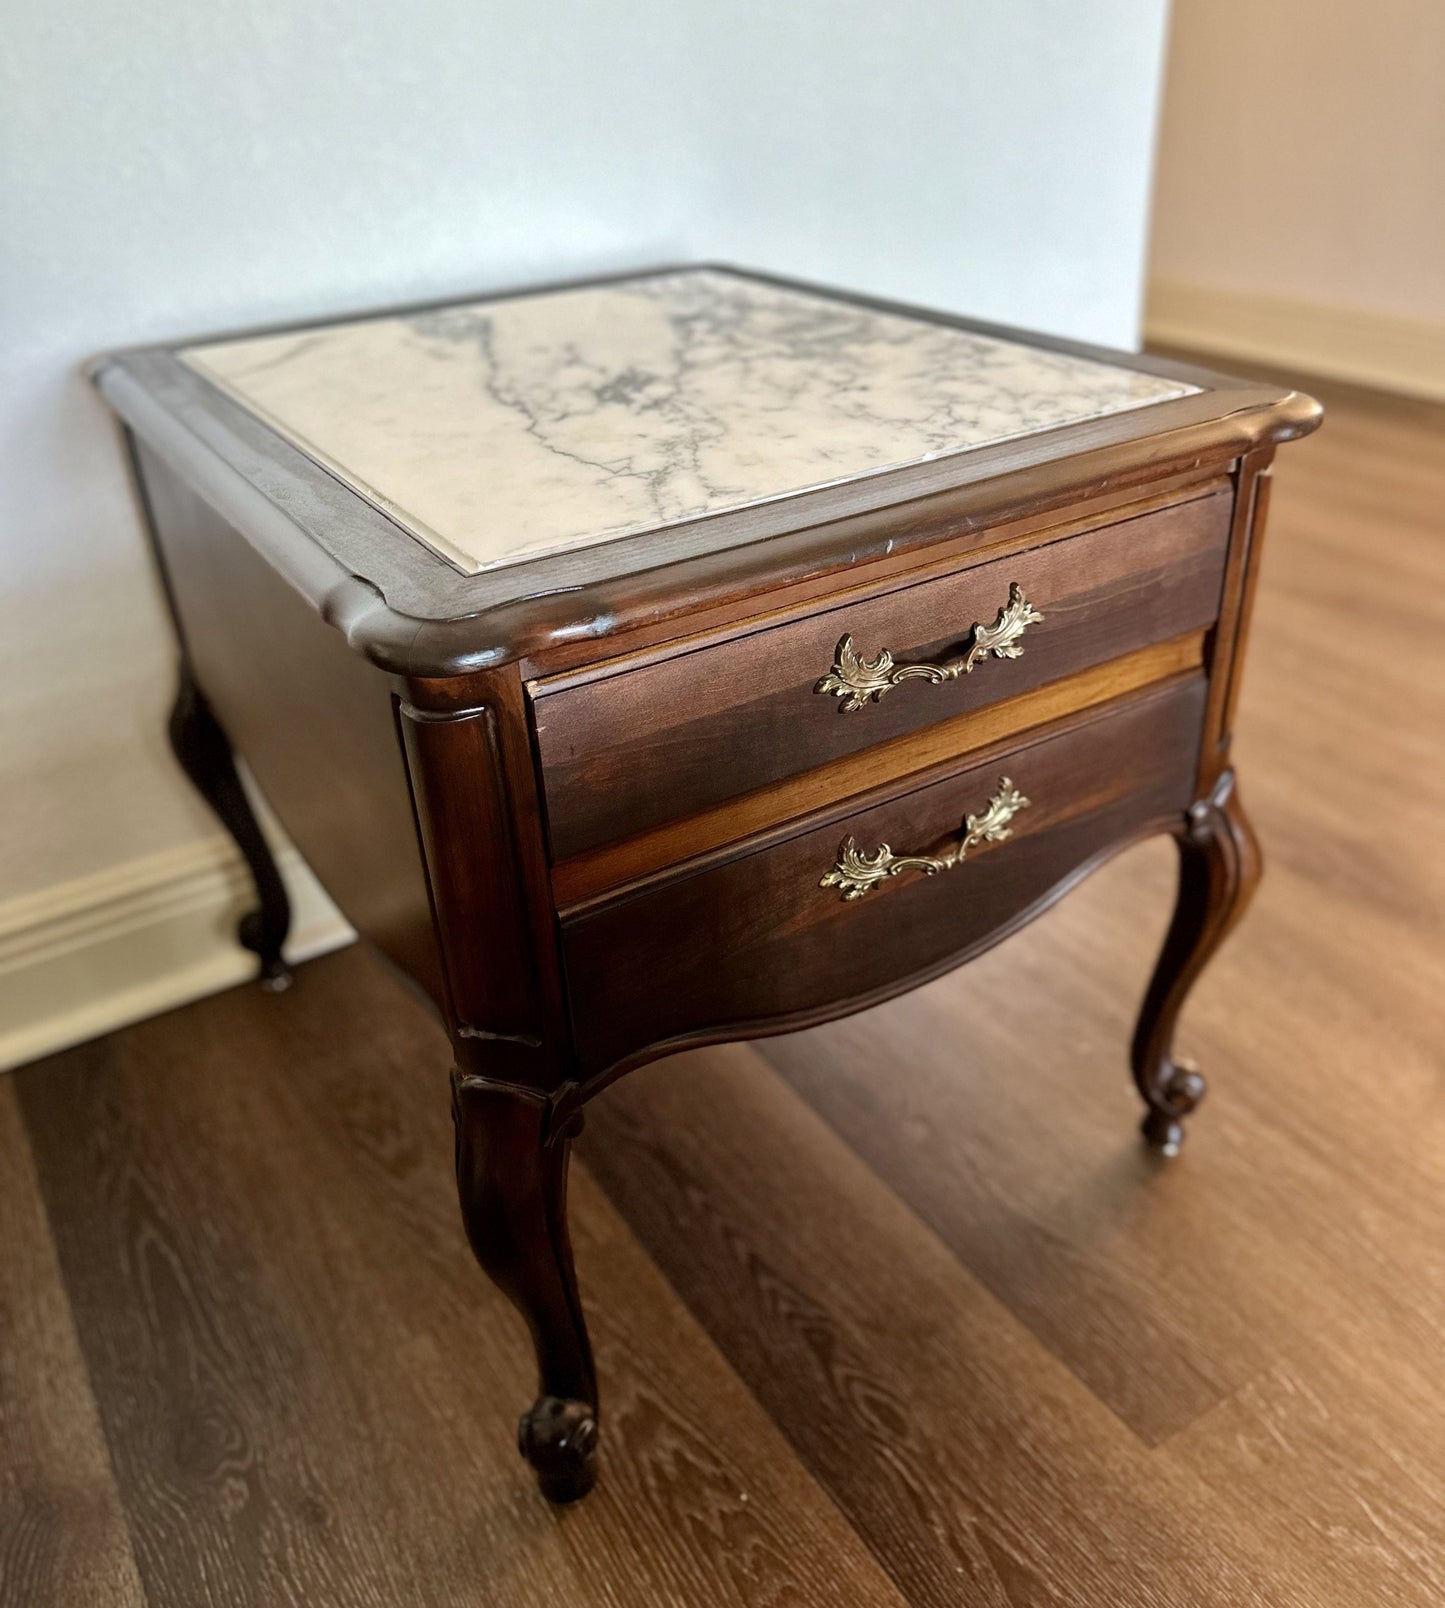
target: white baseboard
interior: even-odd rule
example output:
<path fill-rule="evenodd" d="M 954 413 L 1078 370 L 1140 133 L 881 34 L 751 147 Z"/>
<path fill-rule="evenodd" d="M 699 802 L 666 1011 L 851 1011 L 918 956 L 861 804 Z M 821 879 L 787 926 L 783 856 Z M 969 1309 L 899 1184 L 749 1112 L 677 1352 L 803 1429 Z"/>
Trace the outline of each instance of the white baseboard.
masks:
<path fill-rule="evenodd" d="M 1435 401 L 1445 401 L 1445 323 L 1400 318 L 1383 314 L 1213 288 L 1165 279 L 1150 282 L 1145 320 L 1147 338 L 1154 343 L 1254 360 Z"/>
<path fill-rule="evenodd" d="M 215 837 L 194 842 L 0 904 L 0 1071 L 242 982 L 255 975 L 256 959 L 235 940 L 236 919 L 255 901 L 248 876 L 229 838 Z M 350 942 L 355 936 L 293 848 L 284 846 L 276 857 L 293 906 L 287 957 L 298 962 Z"/>

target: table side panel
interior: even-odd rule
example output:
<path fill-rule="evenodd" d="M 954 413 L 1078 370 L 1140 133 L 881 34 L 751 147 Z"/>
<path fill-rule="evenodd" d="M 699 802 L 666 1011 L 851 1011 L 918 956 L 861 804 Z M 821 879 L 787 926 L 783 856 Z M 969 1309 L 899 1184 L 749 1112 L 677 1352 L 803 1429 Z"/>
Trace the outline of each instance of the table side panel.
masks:
<path fill-rule="evenodd" d="M 406 773 L 394 715 L 391 678 L 355 652 L 235 529 L 139 443 L 137 458 L 165 578 L 186 651 L 206 697 L 284 828 L 351 924 L 445 1007 L 445 994 Z"/>

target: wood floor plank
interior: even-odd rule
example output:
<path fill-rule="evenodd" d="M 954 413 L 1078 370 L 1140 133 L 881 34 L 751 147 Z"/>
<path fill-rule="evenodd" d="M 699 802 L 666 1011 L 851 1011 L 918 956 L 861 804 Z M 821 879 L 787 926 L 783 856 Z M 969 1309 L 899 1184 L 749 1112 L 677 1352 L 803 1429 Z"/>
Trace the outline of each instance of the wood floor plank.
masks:
<path fill-rule="evenodd" d="M 0 1355 L 0 1604 L 5 1608 L 65 1608 L 100 1603 L 109 1608 L 140 1608 L 144 1599 L 106 1447 L 59 1272 L 15 1098 L 14 1080 L 0 1078 Z"/>
<path fill-rule="evenodd" d="M 1256 1587 L 1248 1539 L 1212 1533 L 1187 1469 L 1144 1470 L 1147 1454 L 1132 1435 L 957 1263 L 948 1250 L 747 1047 L 696 1052 L 635 1074 L 598 1102 L 582 1144 L 590 1166 L 668 1277 L 916 1607 L 937 1605 L 1279 1603 Z"/>
<path fill-rule="evenodd" d="M 852 1021 L 762 1046 L 762 1052 L 1006 1305 L 1149 1444 L 1160 1443 L 1276 1360 L 1282 1348 L 1360 1299 L 1391 1315 L 1401 1339 L 1445 1355 L 1445 1235 L 1441 1235 L 1440 1170 L 1445 1163 L 1437 1052 L 1411 1042 L 1410 1030 L 1361 1014 L 1351 988 L 1297 963 L 1322 911 L 1289 881 L 1279 879 L 1201 988 L 1184 1033 L 1215 1081 L 1179 1166 L 1162 1166 L 1141 1150 L 1134 1133 L 1138 1110 L 1123 1061 L 1132 1003 L 1152 942 L 1144 883 L 1153 883 L 1155 932 L 1168 881 L 1169 860 L 1141 852 L 1109 868 L 1028 933 L 948 981 Z M 1027 1000 L 1027 1008 L 999 1014 L 998 999 Z M 1363 1158 L 1357 1147 L 1362 1134 L 1376 1141 Z M 1389 1067 L 1361 1077 L 1379 1055 Z"/>
<path fill-rule="evenodd" d="M 1179 1253 L 1192 1240 L 1190 1210 L 1209 1211 L 1209 1197 L 1181 1202 L 1181 1192 L 1211 1187 L 1197 1167 L 1182 1180 L 1161 1170 L 1136 1141 L 1137 1115 L 1123 1059 L 1128 1022 L 1116 999 L 1053 986 L 1046 962 L 1052 950 L 1034 934 L 1025 953 L 975 963 L 967 982 L 914 998 L 910 1011 L 878 1013 L 822 1032 L 811 1042 L 782 1041 L 763 1052 L 795 1088 L 952 1249 L 956 1257 L 1146 1444 L 1158 1443 L 1210 1408 L 1272 1359 L 1246 1306 L 1218 1301 L 1234 1275 L 1208 1254 L 1192 1261 Z M 1123 865 L 1106 874 L 1105 890 L 1139 874 Z M 1001 998 L 1018 1001 L 1016 1009 L 998 1011 Z"/>
<path fill-rule="evenodd" d="M 642 1073 L 612 1091 L 592 1121 L 593 1165 L 650 1250 L 915 1604 L 952 1601 L 946 1568 L 963 1569 L 967 1602 L 1253 1603 L 1338 1608 L 1378 1602 L 1420 1608 L 1437 1603 L 1445 1449 L 1442 1330 L 1411 1323 L 1410 1285 L 1427 1274 L 1391 1225 L 1392 1256 L 1370 1239 L 1375 1223 L 1345 1234 L 1350 1198 L 1289 1240 L 1290 1221 L 1331 1195 L 1332 1175 L 1301 1153 L 1283 1170 L 1274 1212 L 1260 1211 L 1218 1255 L 1250 1304 L 1256 1274 L 1279 1277 L 1269 1333 L 1274 1359 L 1160 1447 L 1146 1448 L 1081 1388 L 1070 1393 L 1041 1346 L 1030 1345 L 850 1152 L 772 1094 L 740 1050 L 702 1052 Z M 1186 1265 L 1202 1208 L 1227 1198 L 1236 1178 L 1200 1181 L 1177 1239 Z M 1114 1223 L 1117 1256 L 1130 1256 L 1142 1218 L 1137 1212 Z M 1175 1211 L 1174 1197 L 1137 1203 L 1155 1218 Z M 1249 1581 L 1209 1577 L 1209 1569 L 1237 1570 Z M 1092 1548 L 1093 1576 L 1075 1549 Z"/>
<path fill-rule="evenodd" d="M 771 1063 L 953 1248 L 962 1261 L 1146 1441 L 1160 1442 L 1274 1359 L 1280 1340 L 1363 1294 L 1393 1312 L 1402 1330 L 1445 1348 L 1445 1235 L 1440 1234 L 1445 1135 L 1438 1043 L 1426 1027 L 1439 1002 L 1426 997 L 1430 964 L 1403 959 L 1373 997 L 1360 989 L 1356 946 L 1423 959 L 1419 933 L 1365 917 L 1341 924 L 1331 903 L 1293 875 L 1274 871 L 1253 914 L 1201 986 L 1182 1035 L 1215 1080 L 1180 1167 L 1160 1168 L 1136 1143 L 1137 1106 L 1124 1064 L 1131 1017 L 1169 894 L 1172 855 L 1161 845 L 1138 850 L 1104 871 L 1033 928 L 956 976 L 873 1013 L 760 1047 Z"/>
<path fill-rule="evenodd" d="M 1399 1329 L 1365 1306 L 1339 1311 L 1326 1331 L 1303 1338 L 1265 1374 L 1192 1426 L 1160 1455 L 1197 1473 L 1209 1488 L 1211 1508 L 1249 1526 L 1265 1515 L 1275 1528 L 1281 1553 L 1305 1552 L 1327 1561 L 1332 1588 L 1325 1602 L 1366 1603 L 1383 1608 L 1427 1608 L 1445 1601 L 1445 1398 L 1445 1375 L 1438 1355 L 1401 1346 Z M 1371 1356 L 1388 1359 L 1381 1368 L 1360 1365 Z"/>
<path fill-rule="evenodd" d="M 309 967 L 293 993 L 274 1000 L 243 989 L 28 1069 L 19 1078 L 26 1119 L 150 1601 L 161 1605 L 300 1604 L 742 1604 L 902 1604 L 878 1568 L 583 1175 L 575 1184 L 574 1236 L 596 1304 L 599 1361 L 608 1385 L 606 1479 L 593 1500 L 563 1514 L 546 1508 L 512 1445 L 511 1425 L 531 1394 L 532 1362 L 521 1324 L 470 1262 L 451 1189 L 444 1039 L 374 961 L 354 950 Z"/>

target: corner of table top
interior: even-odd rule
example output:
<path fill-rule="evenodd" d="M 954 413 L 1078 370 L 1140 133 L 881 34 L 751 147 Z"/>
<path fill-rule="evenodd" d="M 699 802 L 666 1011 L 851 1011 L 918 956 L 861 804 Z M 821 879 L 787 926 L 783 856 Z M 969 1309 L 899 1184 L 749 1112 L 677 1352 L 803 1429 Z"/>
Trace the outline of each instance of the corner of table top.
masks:
<path fill-rule="evenodd" d="M 859 303 L 1175 378 L 1196 388 L 1196 394 L 1100 421 L 1068 425 L 893 478 L 894 505 L 879 502 L 885 477 L 875 477 L 859 497 L 803 494 L 741 517 L 724 563 L 705 546 L 719 518 L 465 576 L 179 361 L 185 342 L 144 346 L 99 355 L 84 366 L 87 376 L 134 434 L 207 499 L 361 653 L 384 670 L 407 678 L 466 676 L 526 657 L 542 645 L 611 637 L 656 614 L 660 592 L 693 589 L 700 600 L 717 601 L 732 587 L 752 588 L 786 548 L 811 570 L 865 563 L 874 555 L 855 527 L 914 499 L 964 498 L 974 518 L 1002 519 L 1040 494 L 1063 495 L 1072 474 L 1081 488 L 1187 461 L 1224 463 L 1308 434 L 1321 423 L 1323 408 L 1298 390 L 1230 376 L 1150 354 L 1127 353 L 850 294 Z M 839 292 L 725 263 L 709 263 L 717 271 L 835 295 Z M 836 528 L 836 553 L 829 557 L 829 531 Z"/>

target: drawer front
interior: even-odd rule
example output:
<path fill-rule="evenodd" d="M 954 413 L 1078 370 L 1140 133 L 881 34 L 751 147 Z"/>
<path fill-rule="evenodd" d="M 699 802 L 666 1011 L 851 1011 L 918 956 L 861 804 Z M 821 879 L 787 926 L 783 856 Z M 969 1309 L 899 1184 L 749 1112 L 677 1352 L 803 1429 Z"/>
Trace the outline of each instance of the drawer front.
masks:
<path fill-rule="evenodd" d="M 594 1076 L 655 1045 L 743 1033 L 754 1023 L 839 1014 L 939 970 L 1009 931 L 1090 861 L 1156 823 L 1174 819 L 1192 800 L 1204 705 L 1204 680 L 1198 675 L 1129 700 L 1111 710 L 853 814 L 838 814 L 785 839 L 737 851 L 730 858 L 563 921 L 563 943 L 582 1074 Z M 895 857 L 891 875 L 877 853 L 886 843 Z"/>
<path fill-rule="evenodd" d="M 537 687 L 533 712 L 545 787 L 552 857 L 562 859 L 638 833 L 920 728 L 1030 690 L 1096 664 L 1213 624 L 1219 608 L 1231 501 L 1227 488 L 1104 527 L 890 592 L 828 608 L 745 636 L 551 691 Z M 896 683 L 864 702 L 817 687 L 837 670 L 835 685 L 866 684 L 866 668 L 835 662 L 845 634 L 862 662 L 889 651 Z M 921 664 L 958 672 L 942 680 L 922 668 L 898 678 L 898 668 Z"/>

